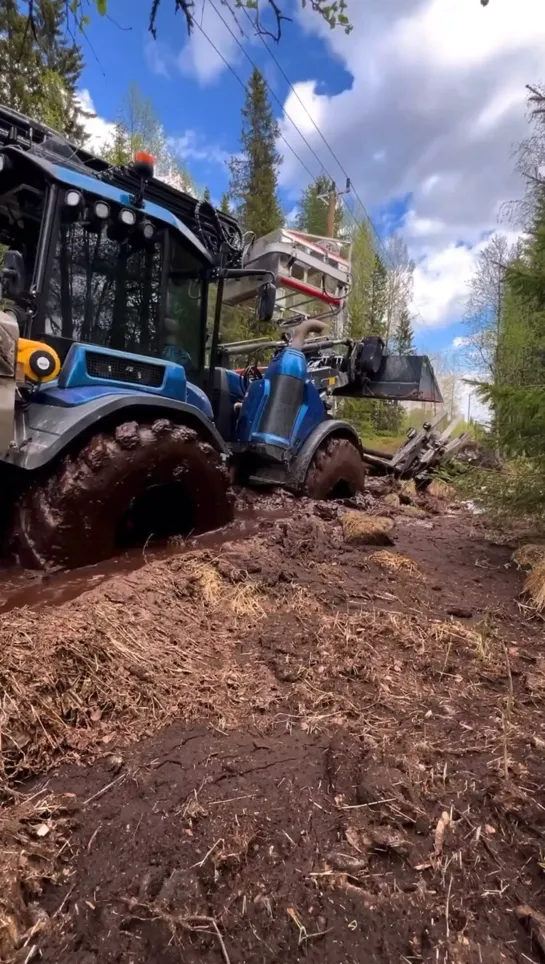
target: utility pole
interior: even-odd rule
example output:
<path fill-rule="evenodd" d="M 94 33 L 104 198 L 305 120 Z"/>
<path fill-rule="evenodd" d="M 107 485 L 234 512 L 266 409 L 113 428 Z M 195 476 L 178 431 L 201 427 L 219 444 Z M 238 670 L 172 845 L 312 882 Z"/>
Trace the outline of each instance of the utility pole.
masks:
<path fill-rule="evenodd" d="M 335 219 L 337 200 L 351 191 L 351 179 L 347 178 L 345 191 L 337 191 L 335 183 L 331 182 L 330 188 L 327 195 L 319 195 L 317 199 L 324 201 L 328 206 L 327 231 L 327 236 L 331 238 L 335 238 Z"/>
<path fill-rule="evenodd" d="M 333 238 L 335 233 L 335 219 L 337 196 L 334 182 L 332 185 L 329 195 L 328 202 L 328 210 L 327 231 L 328 237 Z"/>

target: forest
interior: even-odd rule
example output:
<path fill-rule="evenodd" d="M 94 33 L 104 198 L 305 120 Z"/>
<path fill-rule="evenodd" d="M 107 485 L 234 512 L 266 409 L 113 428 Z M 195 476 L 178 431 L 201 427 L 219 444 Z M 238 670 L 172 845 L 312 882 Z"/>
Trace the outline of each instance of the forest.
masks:
<path fill-rule="evenodd" d="M 516 149 L 516 168 L 524 187 L 522 196 L 505 205 L 499 213 L 503 229 L 493 234 L 480 253 L 475 273 L 469 284 L 466 324 L 466 353 L 475 377 L 476 390 L 490 407 L 491 421 L 485 442 L 505 464 L 504 473 L 487 473 L 477 480 L 480 496 L 503 515 L 507 513 L 519 517 L 527 513 L 542 519 L 545 514 L 545 136 L 545 90 L 541 87 L 528 87 L 528 135 Z"/>

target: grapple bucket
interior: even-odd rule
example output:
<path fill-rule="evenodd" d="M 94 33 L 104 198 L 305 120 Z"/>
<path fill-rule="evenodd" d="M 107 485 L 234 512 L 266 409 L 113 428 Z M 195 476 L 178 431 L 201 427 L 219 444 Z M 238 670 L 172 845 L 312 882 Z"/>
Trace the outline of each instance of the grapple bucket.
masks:
<path fill-rule="evenodd" d="M 370 379 L 363 378 L 356 384 L 352 381 L 335 389 L 334 394 L 339 396 L 360 397 L 398 401 L 409 401 L 441 404 L 443 400 L 439 386 L 427 356 L 408 355 L 404 356 L 387 355 L 383 358 L 378 374 Z"/>

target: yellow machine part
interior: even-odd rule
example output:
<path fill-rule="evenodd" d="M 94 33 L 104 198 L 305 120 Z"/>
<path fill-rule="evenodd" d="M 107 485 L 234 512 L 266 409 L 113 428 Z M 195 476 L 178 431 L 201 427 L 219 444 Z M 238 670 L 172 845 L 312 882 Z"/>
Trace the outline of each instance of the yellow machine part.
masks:
<path fill-rule="evenodd" d="M 61 362 L 57 353 L 50 347 L 43 342 L 20 338 L 17 345 L 17 369 L 18 379 L 38 383 L 49 382 L 57 378 L 61 369 Z"/>

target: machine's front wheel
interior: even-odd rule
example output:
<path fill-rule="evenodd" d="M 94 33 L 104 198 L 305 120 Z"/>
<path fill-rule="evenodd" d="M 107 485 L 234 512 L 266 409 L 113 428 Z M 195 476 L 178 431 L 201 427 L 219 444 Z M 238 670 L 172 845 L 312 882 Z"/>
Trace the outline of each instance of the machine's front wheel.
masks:
<path fill-rule="evenodd" d="M 149 424 L 127 422 L 107 432 L 96 433 L 79 451 L 65 456 L 51 473 L 28 489 L 16 504 L 10 539 L 12 550 L 24 567 L 36 568 L 57 565 L 71 568 L 96 562 L 132 545 L 142 544 L 151 536 L 162 537 L 214 529 L 231 521 L 233 512 L 228 476 L 217 451 L 190 428 L 161 419 Z"/>
<path fill-rule="evenodd" d="M 310 465 L 304 484 L 304 494 L 313 499 L 319 500 L 350 497 L 364 490 L 365 482 L 365 467 L 357 447 L 349 440 L 345 438 L 328 438 L 317 450 Z"/>

